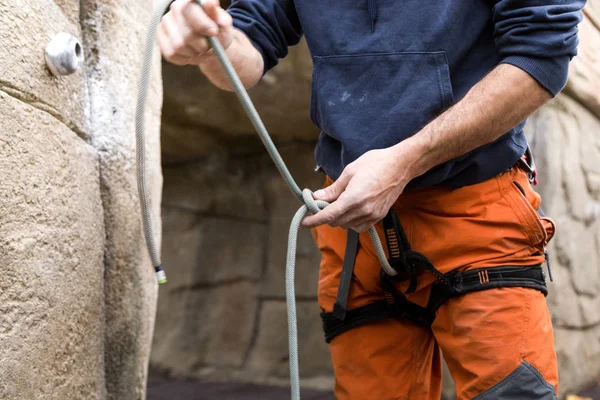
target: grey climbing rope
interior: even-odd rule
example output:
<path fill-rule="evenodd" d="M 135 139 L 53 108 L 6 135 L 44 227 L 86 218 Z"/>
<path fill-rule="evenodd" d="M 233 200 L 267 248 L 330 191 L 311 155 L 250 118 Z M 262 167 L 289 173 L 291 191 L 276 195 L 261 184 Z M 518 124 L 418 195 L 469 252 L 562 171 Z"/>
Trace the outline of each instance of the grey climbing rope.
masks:
<path fill-rule="evenodd" d="M 153 13 L 151 19 L 147 35 L 141 68 L 135 119 L 136 137 L 136 154 L 137 176 L 137 183 L 141 209 L 144 233 L 149 254 L 154 267 L 158 283 L 162 284 L 166 282 L 166 276 L 161 264 L 160 258 L 153 234 L 153 229 L 146 184 L 145 155 L 145 133 L 144 129 L 145 109 L 149 86 L 151 71 L 153 54 L 156 38 L 156 33 L 158 25 L 164 12 L 171 3 L 171 0 L 162 0 Z"/>
<path fill-rule="evenodd" d="M 317 213 L 330 204 L 326 202 L 314 199 L 312 193 L 309 189 L 300 190 L 280 155 L 234 68 L 229 60 L 224 49 L 216 37 L 209 37 L 208 41 L 228 77 L 241 104 L 278 170 L 292 192 L 303 204 L 292 219 L 289 232 L 286 265 L 286 298 L 288 321 L 289 360 L 291 391 L 292 400 L 300 400 L 296 309 L 294 283 L 297 237 L 301 222 L 308 212 Z M 156 271 L 159 284 L 167 281 L 162 268 L 153 236 L 151 218 L 146 188 L 144 156 L 144 114 L 157 28 L 162 16 L 173 0 L 162 0 L 154 10 L 148 30 L 145 50 L 143 60 L 136 113 L 136 140 L 138 179 L 138 188 L 142 212 L 145 235 L 149 252 Z M 368 232 L 374 245 L 379 262 L 386 273 L 392 276 L 398 274 L 388 263 L 382 244 L 376 231 L 373 226 Z M 194 0 L 200 5 L 200 0 Z"/>

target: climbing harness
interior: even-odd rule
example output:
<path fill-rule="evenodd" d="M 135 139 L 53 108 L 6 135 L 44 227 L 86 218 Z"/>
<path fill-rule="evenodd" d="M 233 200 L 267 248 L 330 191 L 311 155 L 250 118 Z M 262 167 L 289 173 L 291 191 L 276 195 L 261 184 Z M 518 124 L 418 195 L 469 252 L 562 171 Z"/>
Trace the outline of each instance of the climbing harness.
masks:
<path fill-rule="evenodd" d="M 300 224 L 307 212 L 316 213 L 329 205 L 326 201 L 314 200 L 312 193 L 309 189 L 300 190 L 280 155 L 243 85 L 219 41 L 216 37 L 208 37 L 209 43 L 227 75 L 239 100 L 275 165 L 290 189 L 303 204 L 292 219 L 289 232 L 286 265 L 286 297 L 288 320 L 290 377 L 292 400 L 300 400 L 297 340 L 297 330 L 294 279 L 297 238 Z M 143 59 L 136 112 L 136 141 L 138 186 L 145 237 L 148 249 L 159 283 L 166 283 L 166 276 L 161 263 L 154 237 L 146 187 L 144 129 L 144 112 L 148 92 L 153 52 L 155 46 L 156 32 L 162 16 L 173 0 L 162 0 L 154 10 L 148 30 Z M 388 264 L 385 252 L 375 229 L 371 228 L 369 233 L 384 272 L 393 276 L 397 271 Z M 201 1 L 195 0 L 200 5 Z"/>
<path fill-rule="evenodd" d="M 340 298 L 347 299 L 348 287 L 342 285 L 344 275 L 352 274 L 356 251 L 346 252 L 344 262 L 341 281 L 338 290 L 336 304 L 332 313 L 321 312 L 325 337 L 328 343 L 338 335 L 355 327 L 389 318 L 408 320 L 419 325 L 429 327 L 435 321 L 436 312 L 443 303 L 453 297 L 476 291 L 502 287 L 525 287 L 539 290 L 546 296 L 548 292 L 545 280 L 545 274 L 540 265 L 526 266 L 505 266 L 482 268 L 459 272 L 455 270 L 443 275 L 424 255 L 411 249 L 403 228 L 394 211 L 390 210 L 383 221 L 384 232 L 390 258 L 389 263 L 398 273 L 393 277 L 381 271 L 380 278 L 384 299 L 349 311 L 343 309 L 337 304 Z M 423 307 L 409 301 L 405 295 L 413 293 L 417 288 L 417 276 L 425 272 L 431 272 L 436 278 L 436 282 L 432 285 L 427 305 Z M 397 290 L 396 283 L 409 281 L 408 287 L 404 293 Z"/>
<path fill-rule="evenodd" d="M 357 238 L 349 231 L 337 296 L 333 311 L 321 313 L 325 338 L 328 343 L 337 336 L 355 327 L 389 318 L 408 320 L 421 326 L 430 327 L 434 322 L 437 310 L 450 298 L 472 292 L 501 287 L 522 287 L 540 290 L 546 297 L 548 293 L 545 280 L 546 276 L 541 265 L 525 266 L 501 266 L 463 271 L 454 271 L 444 274 L 434 267 L 430 260 L 422 254 L 412 250 L 403 228 L 392 208 L 382 221 L 389 257 L 389 263 L 396 270 L 396 274 L 390 275 L 381 270 L 380 279 L 384 300 L 374 302 L 358 308 L 348 311 L 346 307 L 350 286 L 350 281 L 353 271 L 357 248 Z M 417 277 L 426 271 L 434 275 L 436 279 L 431 288 L 428 303 L 423 307 L 410 301 L 404 296 L 413 293 L 417 290 Z M 516 164 L 525 171 L 532 186 L 537 184 L 537 172 L 531 151 L 528 147 L 523 157 Z M 544 252 L 549 277 L 552 282 L 551 266 L 546 246 Z M 397 284 L 408 281 L 408 286 L 403 294 L 397 288 Z M 543 211 L 538 207 L 537 213 L 543 218 Z"/>

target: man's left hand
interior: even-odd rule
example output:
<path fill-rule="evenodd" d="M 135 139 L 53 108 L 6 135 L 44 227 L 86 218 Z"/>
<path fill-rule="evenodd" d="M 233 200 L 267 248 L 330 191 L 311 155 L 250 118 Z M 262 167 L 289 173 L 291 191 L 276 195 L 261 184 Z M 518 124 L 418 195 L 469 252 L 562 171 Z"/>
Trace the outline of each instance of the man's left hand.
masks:
<path fill-rule="evenodd" d="M 350 164 L 346 166 L 339 178 L 331 185 L 314 193 L 315 199 L 334 203 L 314 215 L 305 217 L 302 223 L 302 227 L 311 228 L 324 224 L 354 230 L 359 233 L 367 230 L 381 220 L 387 213 L 412 178 L 411 173 L 412 157 L 405 157 L 406 152 L 400 150 L 398 145 L 385 149 L 369 151 Z"/>

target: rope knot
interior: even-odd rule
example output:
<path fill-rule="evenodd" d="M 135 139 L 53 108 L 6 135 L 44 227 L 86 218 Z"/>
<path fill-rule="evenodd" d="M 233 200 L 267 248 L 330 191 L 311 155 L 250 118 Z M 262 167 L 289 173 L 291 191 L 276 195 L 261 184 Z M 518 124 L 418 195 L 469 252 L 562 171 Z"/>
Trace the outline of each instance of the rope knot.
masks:
<path fill-rule="evenodd" d="M 302 200 L 305 205 L 311 213 L 316 214 L 328 205 L 330 204 L 321 200 L 315 200 L 313 194 L 312 190 L 305 188 L 302 192 Z"/>

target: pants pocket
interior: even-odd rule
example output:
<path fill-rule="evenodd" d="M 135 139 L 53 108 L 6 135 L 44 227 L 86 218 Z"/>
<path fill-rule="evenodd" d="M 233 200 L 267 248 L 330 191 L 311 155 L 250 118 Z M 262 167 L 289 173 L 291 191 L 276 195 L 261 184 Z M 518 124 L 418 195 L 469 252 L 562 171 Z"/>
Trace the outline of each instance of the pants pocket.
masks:
<path fill-rule="evenodd" d="M 509 194 L 508 198 L 511 203 L 511 207 L 517 216 L 528 238 L 530 245 L 541 252 L 543 252 L 549 240 L 554 234 L 555 226 L 553 221 L 545 216 L 543 219 L 537 209 L 541 201 L 540 196 L 532 188 L 524 173 L 519 173 L 512 177 L 512 181 L 508 188 Z"/>

